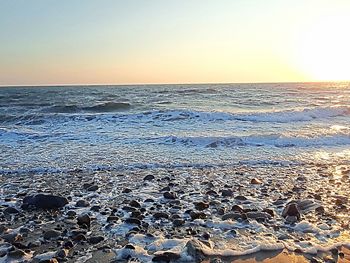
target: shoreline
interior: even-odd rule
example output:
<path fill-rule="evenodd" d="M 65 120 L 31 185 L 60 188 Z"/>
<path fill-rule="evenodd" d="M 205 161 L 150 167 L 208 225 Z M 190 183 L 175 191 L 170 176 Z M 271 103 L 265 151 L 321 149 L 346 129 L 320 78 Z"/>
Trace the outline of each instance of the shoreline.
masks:
<path fill-rule="evenodd" d="M 235 262 L 250 263 L 259 262 L 320 262 L 337 259 L 341 262 L 350 262 L 349 250 L 340 244 L 347 245 L 350 239 L 346 225 L 342 226 L 343 222 L 332 215 L 333 209 L 338 212 L 338 218 L 344 210 L 345 202 L 340 196 L 334 208 L 334 200 L 325 199 L 326 189 L 309 196 L 321 183 L 312 180 L 305 166 L 289 168 L 283 167 L 254 167 L 243 165 L 232 169 L 220 168 L 149 169 L 117 172 L 101 171 L 65 174 L 37 174 L 17 177 L 12 175 L 1 176 L 0 217 L 0 262 L 17 262 L 24 257 L 40 263 L 55 257 L 58 261 L 79 262 L 127 262 L 132 258 L 140 260 L 135 262 Z M 329 178 L 325 176 L 323 186 L 331 187 L 328 182 Z M 334 183 L 345 179 L 332 177 Z M 297 207 L 295 212 L 291 211 L 293 204 Z M 328 252 L 315 251 L 328 248 Z M 311 172 L 320 167 L 311 167 Z"/>

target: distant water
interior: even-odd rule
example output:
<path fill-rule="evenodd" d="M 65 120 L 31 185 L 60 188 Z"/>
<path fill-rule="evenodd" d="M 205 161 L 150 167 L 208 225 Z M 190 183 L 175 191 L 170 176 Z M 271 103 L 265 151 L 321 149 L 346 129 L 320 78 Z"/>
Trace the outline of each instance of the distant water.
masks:
<path fill-rule="evenodd" d="M 63 172 L 76 169 L 85 170 L 111 170 L 123 168 L 172 167 L 194 166 L 198 167 L 235 165 L 239 163 L 259 163 L 273 165 L 288 165 L 308 163 L 348 163 L 350 155 L 350 83 L 283 83 L 281 84 L 239 84 L 108 86 L 42 87 L 16 87 L 0 88 L 0 174 L 11 173 L 18 174 L 30 172 Z"/>

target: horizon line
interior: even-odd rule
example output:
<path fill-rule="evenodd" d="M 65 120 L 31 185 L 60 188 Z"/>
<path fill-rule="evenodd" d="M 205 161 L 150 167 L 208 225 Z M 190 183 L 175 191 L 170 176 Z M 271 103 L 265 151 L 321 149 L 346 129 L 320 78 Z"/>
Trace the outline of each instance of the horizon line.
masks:
<path fill-rule="evenodd" d="M 219 85 L 236 84 L 281 84 L 286 83 L 284 84 L 311 83 L 350 83 L 350 80 L 325 80 L 321 81 L 277 81 L 267 82 L 263 81 L 259 82 L 260 81 L 252 82 L 196 82 L 190 83 L 192 82 L 178 83 L 92 83 L 86 84 L 88 83 L 82 84 L 76 83 L 68 84 L 70 83 L 54 84 L 8 84 L 10 85 L 4 84 L 0 84 L 0 88 L 11 87 L 57 87 L 80 86 L 138 86 L 136 85 L 142 86 L 146 86 L 169 85 L 206 85 L 215 84 Z"/>

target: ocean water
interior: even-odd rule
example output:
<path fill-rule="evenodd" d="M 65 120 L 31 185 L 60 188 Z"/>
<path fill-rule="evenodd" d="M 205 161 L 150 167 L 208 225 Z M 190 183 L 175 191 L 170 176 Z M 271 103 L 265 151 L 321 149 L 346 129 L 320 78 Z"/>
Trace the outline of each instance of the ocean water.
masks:
<path fill-rule="evenodd" d="M 203 232 L 211 236 L 205 248 L 205 255 L 238 256 L 265 250 L 289 249 L 314 254 L 343 246 L 350 248 L 349 188 L 350 184 L 350 83 L 281 83 L 274 84 L 142 85 L 124 86 L 2 87 L 0 93 L 0 206 L 20 207 L 22 192 L 52 191 L 72 198 L 65 209 L 93 215 L 106 236 L 117 243 L 126 241 L 134 246 L 135 251 L 119 245 L 114 246 L 117 258 L 125 259 L 130 256 L 138 258 L 143 262 L 152 262 L 155 253 L 170 250 L 179 254 L 182 259 L 192 262 L 186 244 L 194 239 L 200 240 Z M 146 232 L 128 235 L 136 225 L 125 222 L 130 216 L 122 207 L 135 198 L 145 210 L 143 221 L 149 225 Z M 106 211 L 113 209 L 120 220 L 112 224 L 106 223 L 108 214 L 90 211 L 90 207 L 76 208 L 76 202 L 83 197 Z M 153 215 L 158 210 L 184 219 L 184 226 L 175 228 L 171 219 L 157 220 Z M 291 220 L 282 213 L 291 201 L 296 202 L 301 216 Z M 162 188 L 169 187 L 178 194 L 179 205 L 175 206 L 163 196 Z M 196 211 L 195 202 L 207 202 L 208 207 L 200 218 L 193 218 L 190 211 Z M 90 181 L 97 183 L 99 190 L 93 194 L 83 189 L 82 184 Z M 234 211 L 234 205 L 240 205 L 245 212 L 235 219 L 226 216 Z M 146 182 L 142 179 L 151 173 L 156 180 Z M 232 196 L 222 195 L 225 189 L 232 189 Z M 256 178 L 262 182 L 258 185 L 252 184 L 251 180 Z M 144 201 L 151 198 L 155 203 Z M 190 227 L 193 233 L 187 233 Z"/>
<path fill-rule="evenodd" d="M 96 86 L 34 87 L 0 87 L 0 174 L 11 174 L 51 172 L 62 172 L 76 169 L 85 170 L 116 170 L 126 168 L 189 167 L 228 166 L 242 163 L 247 164 L 293 165 L 327 163 L 348 164 L 350 155 L 350 83 L 281 83 L 277 84 L 231 84 Z"/>

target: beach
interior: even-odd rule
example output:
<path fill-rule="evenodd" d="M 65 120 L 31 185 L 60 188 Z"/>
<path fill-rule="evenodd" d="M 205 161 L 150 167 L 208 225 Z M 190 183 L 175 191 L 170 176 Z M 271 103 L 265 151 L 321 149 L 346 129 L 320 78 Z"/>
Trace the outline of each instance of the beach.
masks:
<path fill-rule="evenodd" d="M 11 88 L 2 90 L 0 100 L 9 102 L 2 107 L 0 133 L 0 262 L 236 262 L 350 262 L 349 209 L 350 164 L 349 159 L 350 86 L 343 83 L 281 84 L 237 84 L 148 86 Z"/>

